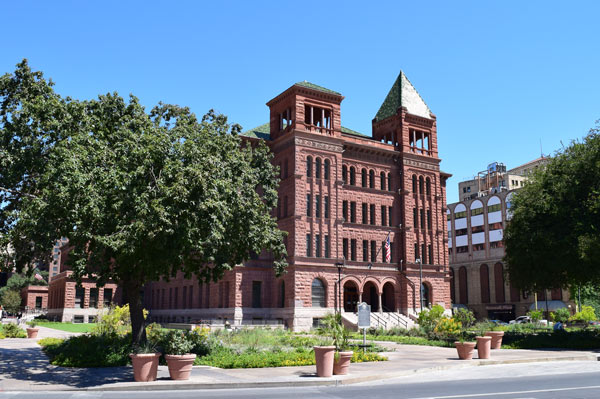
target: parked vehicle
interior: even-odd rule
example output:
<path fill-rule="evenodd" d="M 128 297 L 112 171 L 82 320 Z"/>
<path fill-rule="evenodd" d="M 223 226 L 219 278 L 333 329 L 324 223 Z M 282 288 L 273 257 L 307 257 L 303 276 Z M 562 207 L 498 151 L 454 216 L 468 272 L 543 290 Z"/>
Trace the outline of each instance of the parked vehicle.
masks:
<path fill-rule="evenodd" d="M 511 324 L 516 324 L 529 323 L 531 322 L 531 318 L 528 316 L 520 316 L 515 319 L 516 320 L 512 320 L 508 323 Z"/>

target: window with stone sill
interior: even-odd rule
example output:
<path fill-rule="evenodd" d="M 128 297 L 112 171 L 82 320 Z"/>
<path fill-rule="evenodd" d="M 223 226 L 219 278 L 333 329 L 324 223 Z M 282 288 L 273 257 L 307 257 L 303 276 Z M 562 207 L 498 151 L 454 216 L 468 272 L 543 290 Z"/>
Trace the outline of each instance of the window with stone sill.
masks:
<path fill-rule="evenodd" d="M 348 170 L 346 165 L 343 165 L 342 168 L 342 179 L 344 184 L 348 184 Z"/>
<path fill-rule="evenodd" d="M 457 237 L 460 236 L 467 235 L 468 233 L 467 227 L 463 229 L 459 229 L 455 230 L 455 234 Z"/>
<path fill-rule="evenodd" d="M 315 161 L 315 178 L 320 179 L 321 177 L 321 158 L 319 158 L 317 157 Z"/>
<path fill-rule="evenodd" d="M 353 261 L 356 261 L 357 257 L 357 240 L 355 239 L 351 239 L 351 255 L 350 259 Z"/>
<path fill-rule="evenodd" d="M 375 172 L 372 170 L 370 170 L 369 173 L 369 188 L 374 189 L 375 187 Z"/>
<path fill-rule="evenodd" d="M 356 223 L 356 202 L 351 202 L 350 205 L 351 210 L 350 219 L 351 223 Z"/>
<path fill-rule="evenodd" d="M 366 188 L 367 186 L 367 171 L 364 167 L 361 171 L 361 179 L 362 187 Z"/>
<path fill-rule="evenodd" d="M 381 172 L 380 175 L 380 186 L 382 191 L 385 191 L 386 189 L 386 176 L 384 172 Z"/>
<path fill-rule="evenodd" d="M 356 186 L 356 171 L 354 167 L 350 167 L 350 185 L 354 186 L 355 184 Z"/>
<path fill-rule="evenodd" d="M 362 241 L 363 259 L 362 257 L 363 262 L 368 262 L 368 240 L 364 240 Z"/>

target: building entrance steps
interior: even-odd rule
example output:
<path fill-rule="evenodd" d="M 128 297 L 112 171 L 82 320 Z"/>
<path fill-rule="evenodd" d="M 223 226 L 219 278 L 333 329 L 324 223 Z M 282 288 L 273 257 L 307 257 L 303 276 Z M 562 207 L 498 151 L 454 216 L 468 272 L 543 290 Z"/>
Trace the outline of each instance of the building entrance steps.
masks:
<path fill-rule="evenodd" d="M 407 316 L 397 312 L 387 312 L 371 312 L 371 318 L 370 323 L 371 327 L 388 329 L 396 327 L 407 329 L 415 327 L 415 322 Z M 346 326 L 354 331 L 358 331 L 358 315 L 352 312 L 342 312 L 342 317 Z"/>
<path fill-rule="evenodd" d="M 85 369 L 52 366 L 34 339 L 5 339 L 0 341 L 0 391 L 62 390 L 145 390 L 202 389 L 333 385 L 349 384 L 395 378 L 420 372 L 496 364 L 576 360 L 581 361 L 598 361 L 598 352 L 551 350 L 494 350 L 490 360 L 480 360 L 464 361 L 458 360 L 456 350 L 452 348 L 444 348 L 406 345 L 384 342 L 379 343 L 394 351 L 383 354 L 390 359 L 385 362 L 363 363 L 351 363 L 349 375 L 344 376 L 334 376 L 327 378 L 315 377 L 315 366 L 288 367 L 253 369 L 233 369 L 229 370 L 203 366 L 194 367 L 189 381 L 169 381 L 167 366 L 159 366 L 158 381 L 147 383 L 138 383 L 133 381 L 133 373 L 130 366 L 122 367 Z"/>

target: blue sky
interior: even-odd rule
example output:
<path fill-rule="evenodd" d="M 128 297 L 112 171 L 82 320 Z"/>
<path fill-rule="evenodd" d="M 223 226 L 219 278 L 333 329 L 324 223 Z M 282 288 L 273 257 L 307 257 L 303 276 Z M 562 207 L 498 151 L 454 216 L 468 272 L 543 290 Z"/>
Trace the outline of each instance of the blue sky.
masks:
<path fill-rule="evenodd" d="M 599 2 L 517 1 L 409 1 L 377 2 L 355 1 L 331 2 L 235 1 L 206 2 L 194 1 L 92 1 L 15 1 L 2 4 L 0 73 L 11 72 L 22 58 L 28 58 L 33 68 L 54 79 L 58 93 L 84 99 L 111 91 L 136 95 L 148 108 L 160 101 L 188 106 L 199 115 L 212 108 L 228 115 L 231 121 L 250 129 L 268 121 L 267 101 L 297 81 L 307 80 L 340 92 L 346 97 L 342 105 L 342 125 L 370 135 L 372 118 L 402 68 L 437 117 L 441 168 L 454 175 L 448 185 L 448 202 L 457 201 L 457 182 L 482 170 L 492 161 L 502 161 L 510 168 L 540 156 L 540 140 L 546 155 L 585 135 L 600 117 L 600 63 Z"/>

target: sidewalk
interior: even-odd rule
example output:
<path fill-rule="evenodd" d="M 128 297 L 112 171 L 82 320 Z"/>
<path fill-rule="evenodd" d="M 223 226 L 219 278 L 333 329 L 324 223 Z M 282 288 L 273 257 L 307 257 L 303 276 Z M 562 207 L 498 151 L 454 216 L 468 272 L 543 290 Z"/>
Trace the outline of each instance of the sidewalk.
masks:
<path fill-rule="evenodd" d="M 19 339 L 0 339 L 0 391 L 61 390 L 113 390 L 117 391 L 138 390 L 202 389 L 333 385 L 338 385 L 380 380 L 410 375 L 416 373 L 481 365 L 533 362 L 581 360 L 598 361 L 598 353 L 587 351 L 539 350 L 493 350 L 491 360 L 483 360 L 459 361 L 454 348 L 444 348 L 420 346 L 402 345 L 386 342 L 381 344 L 395 349 L 395 352 L 383 353 L 390 359 L 385 362 L 351 364 L 349 375 L 326 378 L 315 377 L 315 366 L 288 367 L 253 369 L 236 369 L 228 370 L 202 366 L 195 366 L 189 381 L 170 381 L 166 366 L 159 366 L 158 381 L 147 383 L 133 383 L 133 375 L 131 367 L 80 369 L 51 366 L 35 340 Z M 62 333 L 44 332 L 55 335 Z"/>

